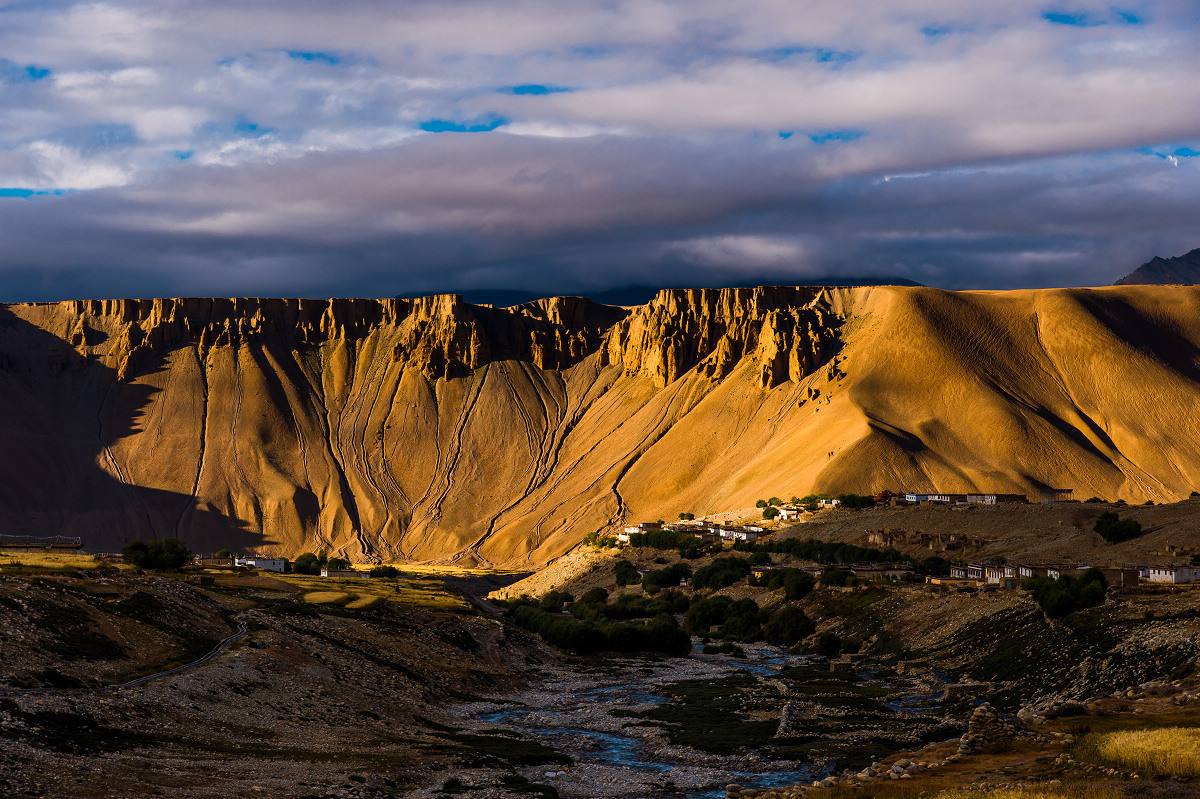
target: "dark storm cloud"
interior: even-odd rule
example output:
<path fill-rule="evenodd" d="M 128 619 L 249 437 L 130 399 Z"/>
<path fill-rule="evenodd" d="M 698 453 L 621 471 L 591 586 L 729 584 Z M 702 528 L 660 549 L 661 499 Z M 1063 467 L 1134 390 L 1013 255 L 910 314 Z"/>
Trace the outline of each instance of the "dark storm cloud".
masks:
<path fill-rule="evenodd" d="M 888 4 L 759 2 L 735 15 L 721 2 L 581 2 L 567 15 L 545 2 L 236 4 L 175 2 L 0 5 L 0 284 L 4 298 L 178 294 L 387 294 L 489 286 L 581 291 L 624 284 L 796 280 L 839 274 L 895 275 L 952 287 L 1107 283 L 1155 253 L 1172 254 L 1200 245 L 1191 210 L 1199 198 L 1200 91 L 1194 2 L 1163 0 L 1120 15 L 1107 5 L 1071 6 L 1072 24 L 1044 3 L 977 4 L 953 0 L 909 0 Z"/>

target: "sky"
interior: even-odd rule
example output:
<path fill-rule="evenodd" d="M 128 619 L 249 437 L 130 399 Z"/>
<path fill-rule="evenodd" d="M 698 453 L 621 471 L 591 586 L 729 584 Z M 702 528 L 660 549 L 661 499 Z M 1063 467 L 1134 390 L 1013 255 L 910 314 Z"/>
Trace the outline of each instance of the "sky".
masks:
<path fill-rule="evenodd" d="M 960 0 L 686 0 L 407 0 L 119 1 L 0 0 L 0 300 L 141 296 L 382 296 L 487 288 L 553 293 L 597 291 L 630 284 L 679 285 L 804 282 L 831 276 L 895 276 L 950 289 L 1107 284 L 1155 255 L 1178 255 L 1200 245 L 1200 0 L 1149 0 L 1121 3 Z"/>

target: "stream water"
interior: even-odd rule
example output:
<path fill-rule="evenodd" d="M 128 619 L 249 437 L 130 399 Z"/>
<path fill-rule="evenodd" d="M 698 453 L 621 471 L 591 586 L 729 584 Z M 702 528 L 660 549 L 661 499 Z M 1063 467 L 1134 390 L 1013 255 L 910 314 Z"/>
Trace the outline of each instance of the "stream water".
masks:
<path fill-rule="evenodd" d="M 806 764 L 768 759 L 742 753 L 707 754 L 668 741 L 660 725 L 643 722 L 638 715 L 670 701 L 662 686 L 686 680 L 717 681 L 742 674 L 760 678 L 776 675 L 785 667 L 807 662 L 804 657 L 791 656 L 772 647 L 749 648 L 746 660 L 722 655 L 695 655 L 686 659 L 655 660 L 612 659 L 601 669 L 561 670 L 546 674 L 540 686 L 499 703 L 480 703 L 462 708 L 463 714 L 484 729 L 505 730 L 532 737 L 575 758 L 575 765 L 561 769 L 548 767 L 531 776 L 555 787 L 562 796 L 620 797 L 673 796 L 695 799 L 725 796 L 725 786 L 733 781 L 748 787 L 770 787 L 810 782 L 815 776 Z"/>

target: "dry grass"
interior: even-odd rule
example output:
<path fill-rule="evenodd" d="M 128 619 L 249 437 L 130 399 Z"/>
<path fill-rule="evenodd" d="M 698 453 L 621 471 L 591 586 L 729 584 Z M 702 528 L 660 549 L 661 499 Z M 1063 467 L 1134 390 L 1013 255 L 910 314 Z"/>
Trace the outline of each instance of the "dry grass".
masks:
<path fill-rule="evenodd" d="M 97 568 L 101 563 L 94 555 L 66 550 L 0 550 L 0 568 L 12 570 L 17 569 L 60 570 Z M 108 564 L 121 567 L 126 565 L 121 563 Z"/>
<path fill-rule="evenodd" d="M 351 596 L 349 593 L 336 591 L 317 591 L 304 594 L 304 601 L 313 604 L 343 604 L 349 601 Z"/>
<path fill-rule="evenodd" d="M 356 610 L 363 609 L 367 609 L 381 602 L 385 601 L 382 597 L 378 596 L 361 595 L 344 606 L 348 609 L 352 609 Z"/>
<path fill-rule="evenodd" d="M 442 580 L 437 578 L 404 575 L 396 579 L 368 579 L 364 571 L 362 578 L 323 578 L 316 576 L 291 574 L 273 575 L 273 579 L 307 593 L 339 592 L 354 595 L 360 599 L 368 597 L 397 604 L 436 609 L 461 610 L 469 608 L 461 596 L 448 590 Z"/>
<path fill-rule="evenodd" d="M 1118 791 L 1090 785 L 1082 785 L 1077 787 L 1057 786 L 998 789 L 957 789 L 941 792 L 935 795 L 934 799 L 1120 799 L 1123 795 Z"/>
<path fill-rule="evenodd" d="M 1165 727 L 1152 729 L 1118 731 L 1089 735 L 1082 744 L 1081 750 L 1110 765 L 1146 774 L 1187 777 L 1200 775 L 1200 727 Z"/>

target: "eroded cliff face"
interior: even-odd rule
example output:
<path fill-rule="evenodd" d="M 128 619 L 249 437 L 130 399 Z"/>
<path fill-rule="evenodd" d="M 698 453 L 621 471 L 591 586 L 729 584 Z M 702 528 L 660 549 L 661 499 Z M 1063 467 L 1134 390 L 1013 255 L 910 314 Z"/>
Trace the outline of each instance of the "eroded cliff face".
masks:
<path fill-rule="evenodd" d="M 1200 485 L 1200 372 L 1200 289 L 1158 288 L 962 294 L 922 288 L 780 288 L 662 291 L 647 305 L 623 310 L 568 296 L 503 309 L 472 305 L 453 295 L 381 300 L 183 299 L 88 301 L 0 306 L 0 530 L 81 534 L 92 549 L 114 549 L 133 537 L 180 535 L 197 551 L 225 546 L 291 554 L 323 548 L 363 560 L 444 560 L 515 565 L 543 563 L 569 549 L 588 533 L 635 519 L 749 506 L 758 496 L 910 488 L 1034 492 L 1045 485 L 1134 501 L 1176 499 Z"/>

